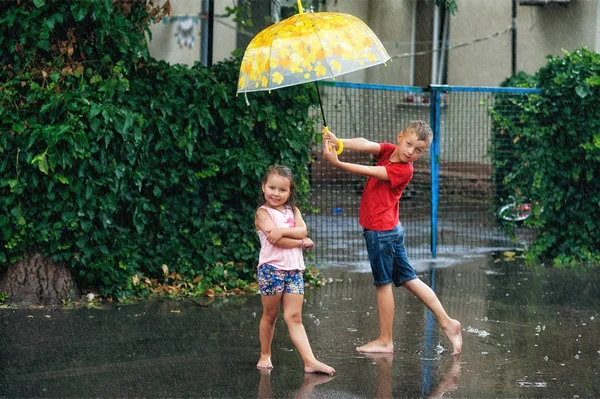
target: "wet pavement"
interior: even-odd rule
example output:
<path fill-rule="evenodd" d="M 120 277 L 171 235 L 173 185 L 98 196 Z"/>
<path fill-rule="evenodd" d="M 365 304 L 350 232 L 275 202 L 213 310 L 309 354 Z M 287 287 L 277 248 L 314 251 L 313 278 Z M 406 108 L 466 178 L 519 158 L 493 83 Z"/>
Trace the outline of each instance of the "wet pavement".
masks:
<path fill-rule="evenodd" d="M 324 398 L 418 398 L 432 397 L 459 398 L 600 398 L 600 272 L 556 270 L 538 266 L 525 266 L 523 260 L 497 254 L 482 253 L 466 256 L 414 262 L 421 278 L 433 287 L 449 314 L 462 322 L 464 344 L 462 356 L 454 357 L 437 347 L 450 348 L 441 330 L 427 309 L 404 289 L 395 288 L 396 314 L 394 329 L 396 352 L 392 355 L 367 356 L 356 353 L 354 348 L 377 336 L 378 327 L 374 292 L 367 266 L 327 268 L 321 272 L 331 281 L 322 287 L 307 290 L 303 321 L 316 356 L 337 370 L 335 377 L 304 374 L 302 362 L 291 342 L 282 317 L 278 320 L 273 347 L 274 369 L 269 373 L 254 368 L 259 354 L 258 326 L 261 313 L 259 296 L 217 298 L 213 301 L 162 301 L 103 309 L 0 309 L 0 398 L 144 397 L 149 398 L 286 398 L 301 397 Z"/>

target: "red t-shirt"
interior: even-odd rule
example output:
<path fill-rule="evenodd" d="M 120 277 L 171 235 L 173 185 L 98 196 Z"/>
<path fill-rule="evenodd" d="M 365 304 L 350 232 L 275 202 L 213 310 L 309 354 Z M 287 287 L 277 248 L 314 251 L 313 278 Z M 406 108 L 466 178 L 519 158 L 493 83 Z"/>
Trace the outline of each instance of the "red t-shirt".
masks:
<path fill-rule="evenodd" d="M 363 192 L 360 204 L 359 217 L 359 221 L 360 225 L 367 229 L 380 231 L 391 230 L 396 226 L 399 220 L 399 201 L 403 191 L 410 181 L 413 175 L 413 167 L 412 163 L 400 163 L 390 162 L 390 157 L 397 146 L 390 143 L 380 143 L 380 151 L 376 158 L 378 158 L 376 166 L 385 166 L 389 180 L 382 180 L 372 177 L 368 177 Z"/>

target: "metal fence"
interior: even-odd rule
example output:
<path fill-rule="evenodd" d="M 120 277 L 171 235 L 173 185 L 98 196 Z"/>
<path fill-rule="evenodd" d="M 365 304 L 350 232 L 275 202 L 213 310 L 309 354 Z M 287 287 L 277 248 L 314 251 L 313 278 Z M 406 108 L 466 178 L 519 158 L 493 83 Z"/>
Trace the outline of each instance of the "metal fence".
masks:
<path fill-rule="evenodd" d="M 505 247 L 514 245 L 498 225 L 495 213 L 493 170 L 489 149 L 494 129 L 489 110 L 498 105 L 502 105 L 504 114 L 518 116 L 517 110 L 512 102 L 498 100 L 535 93 L 538 89 L 434 86 L 428 88 L 340 83 L 319 83 L 319 89 L 329 129 L 341 138 L 363 137 L 371 141 L 395 143 L 396 136 L 411 120 L 420 119 L 429 122 L 434 132 L 434 139 L 430 151 L 415 163 L 413 179 L 402 195 L 400 207 L 400 218 L 406 232 L 406 243 L 409 256 L 414 259 L 435 257 L 441 253 L 458 253 L 484 247 Z M 315 263 L 368 264 L 365 246 L 357 216 L 364 178 L 336 169 L 322 159 L 320 144 L 315 143 L 312 149 L 313 161 L 310 166 L 311 198 L 311 210 L 304 212 L 309 231 L 317 245 L 313 253 Z M 347 151 L 340 156 L 342 160 L 373 165 L 371 155 Z"/>

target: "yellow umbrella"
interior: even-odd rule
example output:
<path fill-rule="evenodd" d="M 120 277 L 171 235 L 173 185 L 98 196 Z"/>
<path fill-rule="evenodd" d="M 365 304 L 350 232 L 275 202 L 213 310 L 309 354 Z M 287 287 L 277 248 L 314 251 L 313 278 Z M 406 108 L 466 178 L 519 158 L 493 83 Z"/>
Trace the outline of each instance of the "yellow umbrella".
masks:
<path fill-rule="evenodd" d="M 246 49 L 241 65 L 237 93 L 277 89 L 289 86 L 331 78 L 386 62 L 390 57 L 378 38 L 366 24 L 359 19 L 349 14 L 327 12 L 303 13 L 301 1 L 297 0 L 299 13 L 264 29 L 255 36 Z M 319 101 L 325 128 L 326 124 L 320 96 Z"/>

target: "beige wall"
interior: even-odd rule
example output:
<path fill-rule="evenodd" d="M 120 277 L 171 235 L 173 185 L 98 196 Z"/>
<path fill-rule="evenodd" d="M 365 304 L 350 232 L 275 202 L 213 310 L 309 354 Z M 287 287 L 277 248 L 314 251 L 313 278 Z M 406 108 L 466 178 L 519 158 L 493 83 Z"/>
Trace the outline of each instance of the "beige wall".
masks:
<path fill-rule="evenodd" d="M 201 22 L 200 15 L 202 7 L 202 0 L 170 0 L 172 10 L 170 16 L 151 26 L 152 39 L 148 41 L 149 54 L 155 58 L 164 60 L 172 64 L 182 63 L 190 66 L 201 59 Z M 215 0 L 215 9 L 213 51 L 213 63 L 229 58 L 236 45 L 236 24 L 229 18 L 221 18 L 217 16 L 224 14 L 226 6 L 232 7 L 238 0 Z M 191 48 L 178 46 L 176 35 L 178 19 L 184 17 L 193 17 L 196 24 L 196 40 Z"/>
<path fill-rule="evenodd" d="M 448 54 L 448 85 L 495 86 L 511 75 L 511 32 L 505 30 L 511 26 L 512 0 L 458 0 L 458 12 L 450 18 L 450 44 L 472 43 L 463 47 L 451 49 Z M 568 5 L 539 7 L 519 6 L 517 14 L 517 70 L 533 74 L 547 62 L 545 57 L 549 54 L 560 56 L 563 48 L 570 51 L 583 46 L 600 53 L 600 0 L 572 0 Z M 427 0 L 327 0 L 321 11 L 349 13 L 363 20 L 379 38 L 392 57 L 411 52 L 412 18 L 413 7 L 418 3 L 417 36 L 416 51 L 431 50 L 432 8 Z M 179 48 L 175 34 L 177 25 L 175 17 L 188 16 L 199 17 L 202 0 L 171 0 L 172 16 L 152 26 L 153 39 L 149 44 L 150 53 L 153 57 L 176 63 L 191 65 L 200 59 L 201 27 L 200 18 L 197 27 L 197 39 L 192 48 Z M 398 85 L 410 85 L 410 57 L 397 57 L 385 66 L 381 65 L 339 77 L 337 81 Z M 234 5 L 238 0 L 215 0 L 215 11 L 213 63 L 228 58 L 236 46 L 236 25 L 230 18 L 226 19 L 217 16 L 225 13 L 225 7 Z M 415 86 L 425 86 L 429 85 L 431 54 L 415 56 Z M 470 43 L 477 39 L 488 36 L 497 32 L 506 33 L 482 42 Z"/>
<path fill-rule="evenodd" d="M 225 7 L 233 7 L 239 0 L 215 0 L 215 9 L 213 51 L 213 63 L 215 63 L 231 57 L 231 53 L 236 49 L 236 31 L 237 27 L 235 22 L 232 21 L 232 17 L 226 18 L 218 17 L 216 16 L 225 14 Z"/>
<path fill-rule="evenodd" d="M 412 21 L 412 10 L 415 0 L 363 0 L 343 1 L 327 1 L 326 5 L 321 11 L 345 13 L 350 14 L 360 19 L 367 24 L 383 44 L 390 56 L 410 52 Z M 337 78 L 338 81 L 395 85 L 407 85 L 410 78 L 410 58 L 400 58 L 387 63 L 387 65 L 380 65 Z"/>
<path fill-rule="evenodd" d="M 597 47 L 596 38 L 597 11 L 599 6 L 598 0 L 574 0 L 565 7 L 518 7 L 517 46 L 518 52 L 517 63 L 518 69 L 533 73 L 546 63 L 546 55 L 551 54 L 557 56 L 562 56 L 562 49 L 569 51 L 585 46 L 592 51 Z"/>
<path fill-rule="evenodd" d="M 597 48 L 599 2 L 595 0 L 573 0 L 565 6 L 557 5 L 543 7 L 529 6 L 517 6 L 517 71 L 523 71 L 532 74 L 547 63 L 546 56 L 550 54 L 560 56 L 563 48 L 569 51 L 585 46 L 592 50 Z M 511 74 L 512 51 L 512 35 L 509 31 L 499 36 L 449 51 L 448 64 L 448 85 L 497 86 Z M 512 0 L 458 0 L 459 11 L 450 20 L 450 45 L 469 42 L 495 33 L 505 31 L 512 24 Z"/>
<path fill-rule="evenodd" d="M 448 52 L 448 84 L 455 85 L 486 86 L 496 86 L 505 78 L 511 74 L 511 37 L 508 33 L 492 39 L 453 49 Z M 450 20 L 449 39 L 451 45 L 465 43 L 507 29 L 511 24 L 511 0 L 458 0 L 459 11 Z"/>

